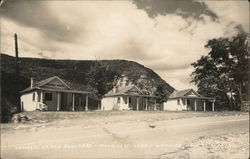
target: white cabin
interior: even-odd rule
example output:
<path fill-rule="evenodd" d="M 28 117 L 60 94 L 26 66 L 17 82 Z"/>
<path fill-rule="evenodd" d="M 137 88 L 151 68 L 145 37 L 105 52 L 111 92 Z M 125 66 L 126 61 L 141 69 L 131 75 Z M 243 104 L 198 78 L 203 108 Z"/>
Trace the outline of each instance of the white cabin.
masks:
<path fill-rule="evenodd" d="M 146 95 L 141 92 L 139 88 L 134 85 L 131 81 L 129 81 L 127 77 L 123 75 L 118 81 L 117 83 L 112 90 L 111 90 L 106 94 L 104 96 L 101 101 L 101 109 L 104 110 L 147 110 L 156 109 L 156 100 L 155 96 L 151 95 Z"/>
<path fill-rule="evenodd" d="M 56 76 L 34 83 L 32 77 L 31 79 L 31 86 L 20 92 L 21 94 L 21 103 L 22 111 L 46 110 L 49 111 L 67 111 L 84 110 L 88 110 L 89 100 L 89 96 L 90 92 L 75 90 L 71 89 L 65 82 L 58 77 Z"/>
<path fill-rule="evenodd" d="M 199 110 L 204 111 L 209 110 L 214 111 L 214 104 L 215 100 L 214 98 L 206 97 L 201 96 L 201 95 L 192 89 L 185 89 L 187 90 L 176 91 L 176 90 L 171 94 L 166 102 L 164 102 L 163 106 L 163 110 L 176 111 L 195 111 Z"/>

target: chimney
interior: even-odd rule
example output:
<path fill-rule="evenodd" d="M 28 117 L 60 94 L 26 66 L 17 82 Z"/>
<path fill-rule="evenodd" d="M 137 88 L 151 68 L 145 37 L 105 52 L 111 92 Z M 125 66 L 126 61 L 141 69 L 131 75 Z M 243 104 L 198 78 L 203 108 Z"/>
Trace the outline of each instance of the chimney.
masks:
<path fill-rule="evenodd" d="M 30 79 L 30 87 L 33 88 L 33 85 L 34 81 L 32 77 Z"/>

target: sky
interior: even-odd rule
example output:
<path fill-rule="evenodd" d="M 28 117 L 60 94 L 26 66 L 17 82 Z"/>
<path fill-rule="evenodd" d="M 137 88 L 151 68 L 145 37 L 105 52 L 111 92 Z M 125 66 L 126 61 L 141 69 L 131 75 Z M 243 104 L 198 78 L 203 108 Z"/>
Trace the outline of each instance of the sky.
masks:
<path fill-rule="evenodd" d="M 99 1 L 73 0 L 69 1 L 49 0 L 45 1 L 41 0 L 5 0 L 1 2 L 0 14 L 1 12 L 1 31 L 0 52 L 14 56 L 14 33 L 17 33 L 19 42 L 19 55 L 22 57 L 32 57 L 52 59 L 74 59 L 78 60 L 113 59 L 123 59 L 135 61 L 153 70 L 157 73 L 167 82 L 177 90 L 196 87 L 191 81 L 190 75 L 194 69 L 192 68 L 191 63 L 196 62 L 202 55 L 207 55 L 208 51 L 204 46 L 210 39 L 222 37 L 231 37 L 237 34 L 239 30 L 243 30 L 249 33 L 249 2 L 246 0 L 232 0 L 234 1 L 217 0 L 200 1 L 194 0 L 145 0 L 125 1 L 127 0 Z"/>

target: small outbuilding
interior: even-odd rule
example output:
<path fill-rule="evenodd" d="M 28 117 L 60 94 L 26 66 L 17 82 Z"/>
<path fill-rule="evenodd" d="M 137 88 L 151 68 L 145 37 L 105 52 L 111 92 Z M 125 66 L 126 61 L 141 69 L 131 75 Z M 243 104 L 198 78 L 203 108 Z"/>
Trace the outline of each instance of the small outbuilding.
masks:
<path fill-rule="evenodd" d="M 166 103 L 165 101 L 163 105 L 163 110 L 178 111 L 195 111 L 199 110 L 200 111 L 204 111 L 209 110 L 214 111 L 214 106 L 215 98 L 201 96 L 201 95 L 192 89 L 184 89 L 186 90 L 182 90 L 178 91 L 176 90 L 171 94 L 170 95 Z"/>
<path fill-rule="evenodd" d="M 23 111 L 45 110 L 50 111 L 68 111 L 83 110 L 87 111 L 89 106 L 89 95 L 92 93 L 85 91 L 71 89 L 71 87 L 66 84 L 63 80 L 56 76 L 43 80 L 35 83 L 34 82 L 34 81 L 31 77 L 31 82 L 30 87 L 27 88 L 20 92 L 21 94 L 21 106 Z"/>

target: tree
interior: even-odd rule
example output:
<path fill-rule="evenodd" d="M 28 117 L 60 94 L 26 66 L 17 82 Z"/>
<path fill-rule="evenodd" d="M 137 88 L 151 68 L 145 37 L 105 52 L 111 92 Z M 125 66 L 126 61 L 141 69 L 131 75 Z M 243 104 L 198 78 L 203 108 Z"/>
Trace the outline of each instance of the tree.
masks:
<path fill-rule="evenodd" d="M 114 72 L 109 70 L 108 64 L 107 66 L 103 65 L 97 60 L 96 60 L 94 64 L 90 67 L 90 69 L 86 74 L 86 80 L 88 84 L 94 91 L 94 92 L 97 96 L 99 100 L 101 99 L 103 95 L 107 93 L 109 90 L 113 88 L 113 82 L 114 78 L 118 75 Z"/>
<path fill-rule="evenodd" d="M 11 103 L 3 96 L 1 94 L 1 100 L 0 98 L 1 102 L 0 112 L 1 114 L 0 113 L 1 119 L 1 123 L 5 123 L 9 122 L 11 118 L 13 113 L 14 113 L 13 108 L 16 108 L 16 106 L 15 106 Z M 17 112 L 16 110 L 15 112 Z"/>
<path fill-rule="evenodd" d="M 155 86 L 154 88 L 155 82 L 153 80 L 146 77 L 141 77 L 144 76 L 145 75 L 141 75 L 141 76 L 135 83 L 136 85 L 140 90 L 143 94 L 148 95 L 152 95 L 155 90 Z"/>
<path fill-rule="evenodd" d="M 168 89 L 165 84 L 159 84 L 156 88 L 155 93 L 154 93 L 156 97 L 157 103 L 161 103 L 165 102 L 170 94 L 169 90 Z"/>
<path fill-rule="evenodd" d="M 248 87 L 249 79 L 247 75 L 249 72 L 249 35 L 243 32 L 242 32 L 237 35 L 230 38 L 221 38 L 209 40 L 205 46 L 209 51 L 208 56 L 203 56 L 195 62 L 191 64 L 195 69 L 191 75 L 192 81 L 197 85 L 199 93 L 205 95 L 205 96 L 216 97 L 218 105 L 223 109 L 230 105 L 230 109 L 238 109 L 242 101 L 242 94 L 247 94 L 245 87 Z"/>

